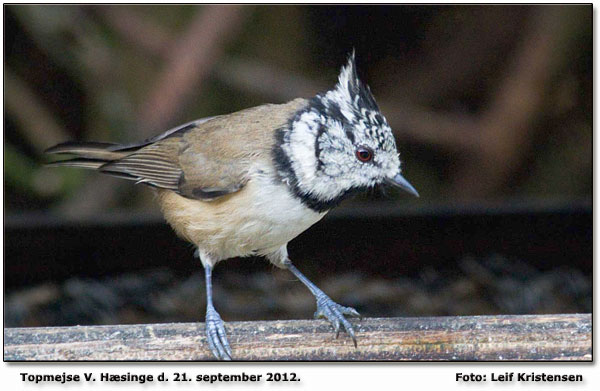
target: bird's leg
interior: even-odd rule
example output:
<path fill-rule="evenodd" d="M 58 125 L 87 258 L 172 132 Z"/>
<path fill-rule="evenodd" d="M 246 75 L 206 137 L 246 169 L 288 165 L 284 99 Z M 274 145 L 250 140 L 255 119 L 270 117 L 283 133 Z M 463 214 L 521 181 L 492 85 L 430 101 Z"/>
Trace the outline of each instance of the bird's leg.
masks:
<path fill-rule="evenodd" d="M 210 349 L 217 359 L 224 360 L 231 360 L 231 349 L 227 340 L 224 323 L 220 316 L 213 306 L 212 293 L 212 266 L 206 264 L 204 265 L 205 271 L 206 295 L 207 299 L 207 306 L 205 323 L 207 339 Z"/>
<path fill-rule="evenodd" d="M 296 276 L 312 293 L 316 297 L 317 310 L 314 314 L 315 318 L 327 318 L 332 324 L 336 333 L 336 339 L 339 335 L 341 325 L 351 337 L 356 348 L 357 344 L 354 330 L 351 324 L 345 319 L 344 315 L 360 317 L 360 315 L 354 308 L 342 306 L 336 303 L 315 285 L 294 266 L 287 258 L 282 264 Z"/>

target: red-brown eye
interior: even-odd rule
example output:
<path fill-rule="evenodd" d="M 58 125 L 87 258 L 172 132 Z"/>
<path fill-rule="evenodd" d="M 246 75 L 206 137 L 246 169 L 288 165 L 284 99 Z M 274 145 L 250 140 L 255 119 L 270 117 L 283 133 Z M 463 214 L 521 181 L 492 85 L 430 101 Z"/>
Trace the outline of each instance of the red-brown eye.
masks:
<path fill-rule="evenodd" d="M 370 148 L 361 146 L 356 151 L 356 157 L 362 162 L 369 162 L 373 157 L 373 152 Z"/>

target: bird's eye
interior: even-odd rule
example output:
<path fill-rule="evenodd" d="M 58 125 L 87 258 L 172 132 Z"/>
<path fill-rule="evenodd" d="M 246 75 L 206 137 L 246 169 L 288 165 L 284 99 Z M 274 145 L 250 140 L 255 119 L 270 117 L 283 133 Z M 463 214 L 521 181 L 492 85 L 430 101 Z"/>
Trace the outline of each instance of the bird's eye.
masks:
<path fill-rule="evenodd" d="M 361 146 L 356 151 L 356 158 L 362 162 L 367 162 L 371 161 L 373 157 L 373 150 L 367 147 Z"/>

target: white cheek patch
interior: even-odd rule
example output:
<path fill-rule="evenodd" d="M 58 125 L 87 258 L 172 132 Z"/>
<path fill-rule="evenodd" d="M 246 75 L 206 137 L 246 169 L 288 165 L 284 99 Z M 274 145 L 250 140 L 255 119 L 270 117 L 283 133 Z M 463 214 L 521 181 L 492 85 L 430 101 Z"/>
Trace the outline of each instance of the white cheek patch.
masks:
<path fill-rule="evenodd" d="M 327 133 L 322 134 L 319 141 L 319 146 L 321 150 L 320 158 L 322 162 L 325 175 L 337 178 L 350 168 L 348 163 L 353 162 L 353 156 L 348 151 L 353 151 L 354 147 L 346 135 L 342 124 L 337 121 L 330 120 L 327 125 L 328 129 Z"/>
<path fill-rule="evenodd" d="M 348 147 L 344 145 L 345 135 L 341 124 L 334 121 L 329 121 L 315 112 L 309 111 L 301 115 L 293 124 L 293 128 L 288 134 L 289 140 L 283 147 L 290 158 L 291 165 L 297 179 L 299 188 L 304 192 L 318 197 L 322 199 L 332 199 L 344 192 L 349 183 L 344 183 L 339 176 L 344 172 L 348 159 L 344 151 Z M 327 133 L 323 132 L 320 146 L 321 150 L 320 157 L 327 159 L 323 162 L 323 167 L 328 169 L 326 173 L 319 171 L 319 162 L 316 157 L 317 138 L 321 124 L 327 127 Z"/>
<path fill-rule="evenodd" d="M 326 125 L 327 129 L 327 134 L 323 134 L 320 141 L 322 141 L 321 146 L 324 149 L 334 149 L 339 150 L 346 149 L 352 146 L 348 139 L 343 128 L 342 124 L 337 121 L 329 120 Z"/>
<path fill-rule="evenodd" d="M 289 142 L 284 145 L 284 149 L 287 154 L 293 158 L 291 160 L 294 171 L 308 172 L 315 167 L 314 148 L 314 140 L 317 132 L 319 116 L 315 113 L 311 112 L 307 112 L 301 115 L 299 120 L 294 123 L 294 128 L 292 132 L 288 133 Z"/>

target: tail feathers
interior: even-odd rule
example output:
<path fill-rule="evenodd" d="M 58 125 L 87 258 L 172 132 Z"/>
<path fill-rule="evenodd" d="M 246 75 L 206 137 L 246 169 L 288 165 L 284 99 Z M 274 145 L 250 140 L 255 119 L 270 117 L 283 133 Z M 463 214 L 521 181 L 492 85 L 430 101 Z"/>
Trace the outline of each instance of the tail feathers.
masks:
<path fill-rule="evenodd" d="M 103 169 L 103 167 L 111 163 L 111 161 L 97 159 L 77 158 L 64 160 L 47 163 L 46 162 L 45 166 L 50 167 L 74 167 L 87 169 L 98 170 L 103 173 L 111 176 L 131 180 L 140 181 L 140 178 L 130 174 L 123 172 L 114 171 L 109 169 Z"/>
<path fill-rule="evenodd" d="M 102 166 L 124 157 L 133 152 L 132 151 L 124 152 L 115 151 L 121 147 L 120 144 L 92 142 L 66 142 L 47 149 L 44 153 L 51 154 L 68 154 L 75 155 L 74 158 L 45 164 L 52 167 L 59 166 L 75 167 L 96 170 L 101 170 Z M 105 171 L 106 174 L 132 180 L 137 179 L 134 176 L 124 173 L 109 171 Z"/>
<path fill-rule="evenodd" d="M 120 146 L 120 144 L 93 142 L 66 142 L 47 149 L 44 153 L 51 154 L 68 154 L 76 156 L 72 159 L 53 162 L 46 164 L 49 166 L 66 166 L 83 168 L 88 169 L 100 169 L 103 165 L 122 158 L 133 152 L 122 152 L 116 151 Z"/>
<path fill-rule="evenodd" d="M 76 167 L 90 169 L 98 169 L 108 161 L 104 160 L 92 159 L 81 158 L 72 159 L 47 163 L 46 166 L 52 167 L 59 166 Z"/>
<path fill-rule="evenodd" d="M 69 154 L 88 159 L 93 159 L 110 161 L 121 158 L 127 155 L 129 153 L 116 151 L 120 146 L 120 144 L 92 142 L 68 142 L 59 144 L 46 150 L 45 153 L 50 154 Z"/>

